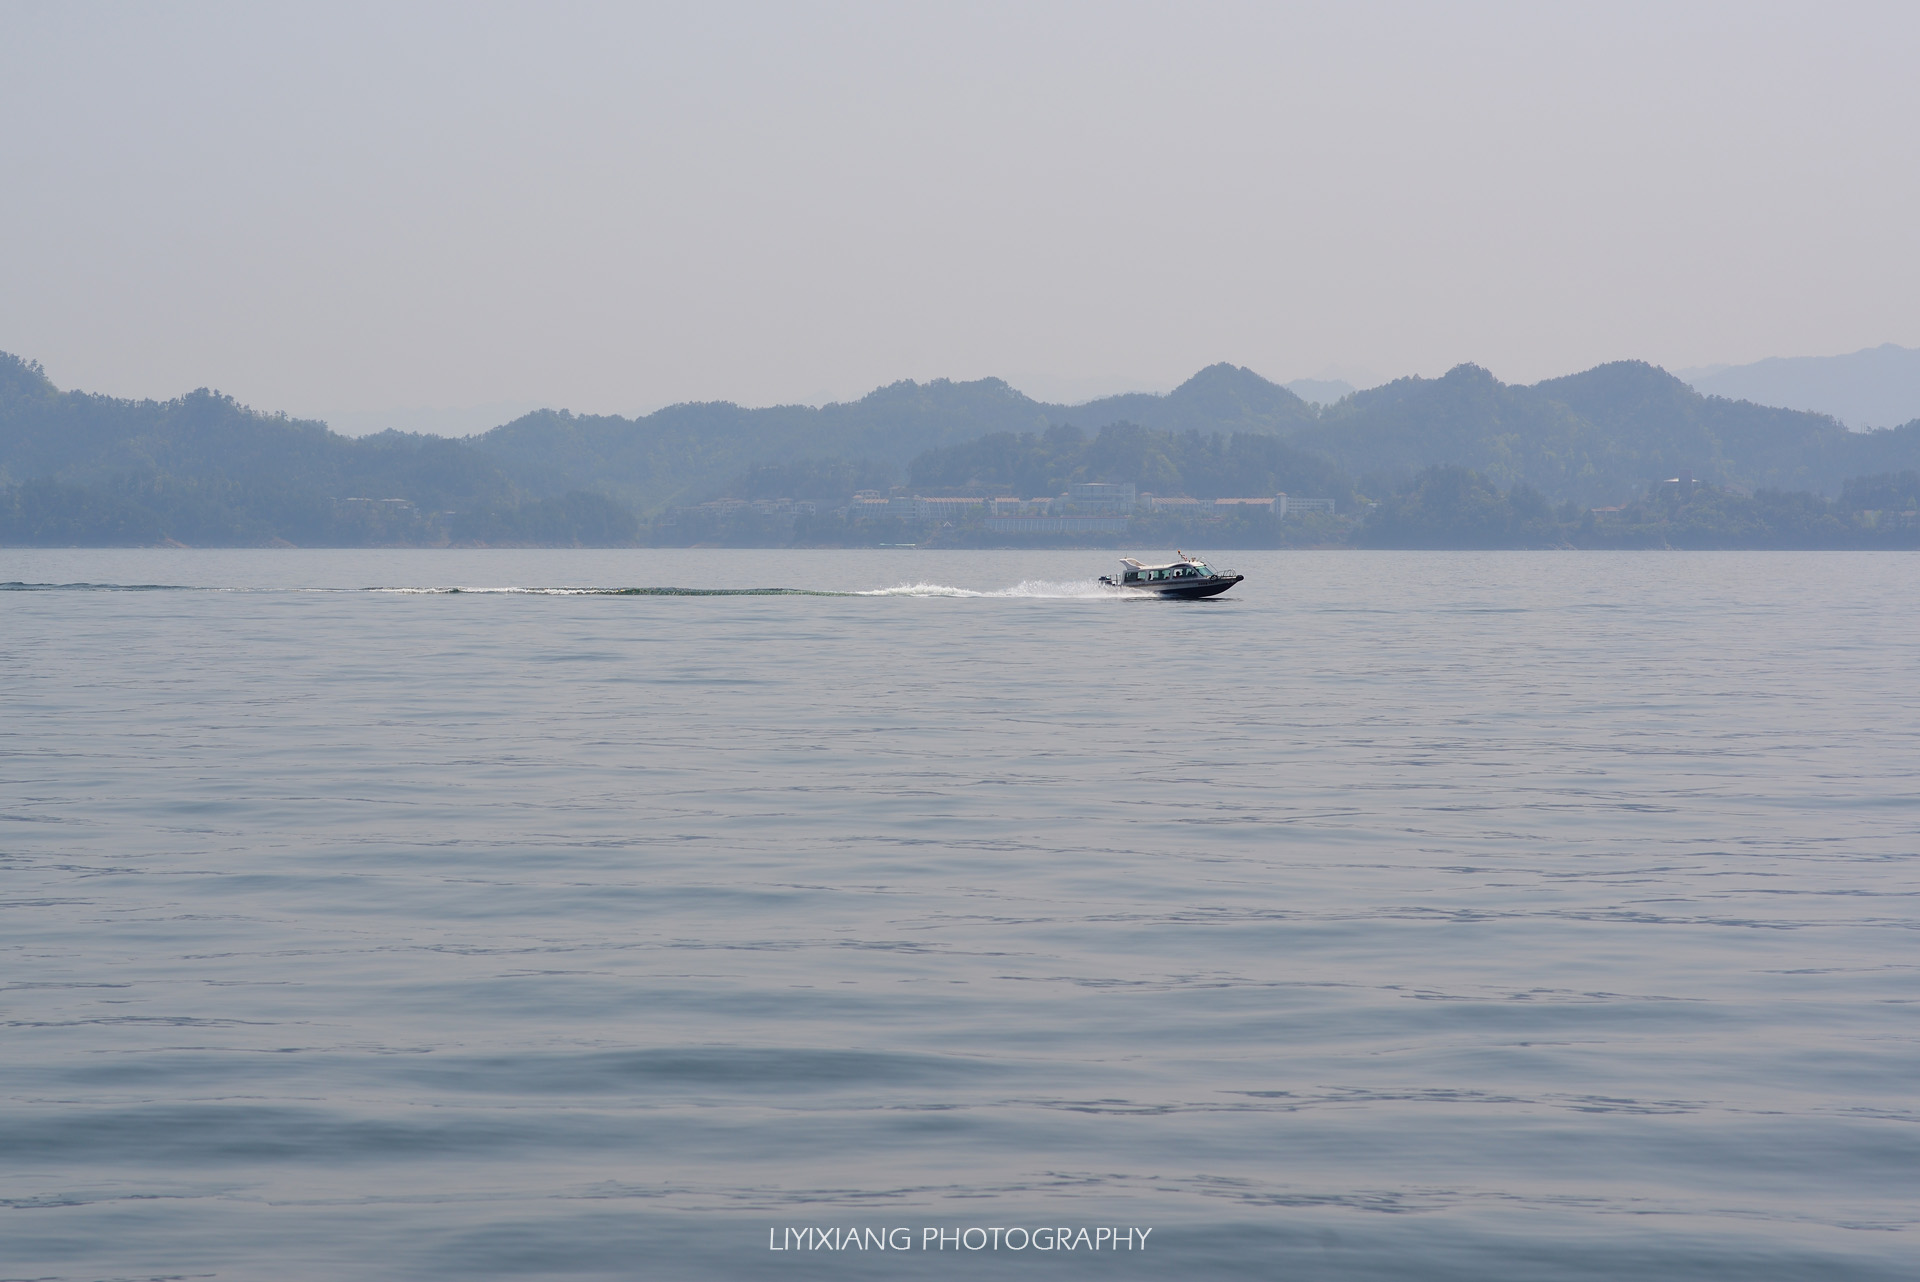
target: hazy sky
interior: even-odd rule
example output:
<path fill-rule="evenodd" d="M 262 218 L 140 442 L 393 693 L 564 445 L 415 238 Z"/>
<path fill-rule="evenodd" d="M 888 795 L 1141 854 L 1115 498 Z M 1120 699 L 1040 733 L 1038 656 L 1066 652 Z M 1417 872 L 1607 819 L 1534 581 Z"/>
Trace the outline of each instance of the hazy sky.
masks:
<path fill-rule="evenodd" d="M 1525 382 L 1632 355 L 1677 368 L 1920 340 L 1920 4 L 1360 4 L 801 4 L 0 4 L 0 348 L 42 360 L 61 387 L 158 396 L 210 384 L 259 407 L 322 417 L 402 407 L 546 404 L 626 414 L 689 398 L 768 402 L 852 397 L 893 379 L 998 375 L 1050 397 L 1169 385 L 1219 359 L 1278 378 L 1336 375 L 1360 382 L 1474 361 Z"/>

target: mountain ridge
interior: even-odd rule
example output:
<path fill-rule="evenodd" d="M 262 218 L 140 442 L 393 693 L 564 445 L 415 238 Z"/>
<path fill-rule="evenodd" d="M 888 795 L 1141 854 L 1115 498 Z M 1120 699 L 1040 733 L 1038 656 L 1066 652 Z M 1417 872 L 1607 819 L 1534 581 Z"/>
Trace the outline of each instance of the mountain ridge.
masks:
<path fill-rule="evenodd" d="M 315 421 L 259 412 L 204 388 L 167 401 L 126 400 L 57 388 L 37 363 L 0 353 L 0 488 L 46 483 L 69 487 L 46 511 L 84 490 L 149 513 L 191 509 L 198 539 L 251 540 L 266 532 L 289 541 L 371 538 L 383 530 L 360 499 L 400 499 L 422 512 L 499 511 L 593 492 L 646 514 L 721 496 L 786 475 L 863 480 L 916 474 L 954 484 L 984 456 L 952 452 L 996 437 L 998 456 L 1030 458 L 1050 431 L 1115 434 L 1079 464 L 1146 487 L 1176 475 L 1170 448 L 1225 485 L 1240 458 L 1247 484 L 1314 484 L 1377 498 L 1400 492 L 1423 467 L 1468 467 L 1502 488 L 1524 487 L 1558 503 L 1617 503 L 1684 469 L 1713 485 L 1836 492 L 1847 479 L 1920 468 L 1920 423 L 1869 433 L 1850 432 L 1833 417 L 1707 396 L 1648 362 L 1620 361 L 1533 385 L 1505 384 L 1479 365 L 1463 364 L 1436 378 L 1404 377 L 1319 408 L 1247 368 L 1216 362 L 1165 394 L 1128 393 L 1066 407 L 1030 399 L 1002 379 L 894 381 L 853 402 L 747 408 L 728 402 L 681 403 L 635 418 L 540 409 L 474 438 L 454 439 L 391 431 L 350 439 Z M 1232 443 L 1266 437 L 1285 451 Z M 589 506 L 572 499 L 551 511 L 586 512 Z M 1044 466 L 1004 475 L 1053 476 Z M 302 512 L 295 529 L 278 512 Z"/>
<path fill-rule="evenodd" d="M 1739 366 L 1722 366 L 1679 371 L 1678 376 L 1702 393 L 1771 406 L 1831 414 L 1854 429 L 1883 428 L 1920 418 L 1920 350 L 1887 343 L 1841 355 L 1822 357 L 1775 357 Z"/>

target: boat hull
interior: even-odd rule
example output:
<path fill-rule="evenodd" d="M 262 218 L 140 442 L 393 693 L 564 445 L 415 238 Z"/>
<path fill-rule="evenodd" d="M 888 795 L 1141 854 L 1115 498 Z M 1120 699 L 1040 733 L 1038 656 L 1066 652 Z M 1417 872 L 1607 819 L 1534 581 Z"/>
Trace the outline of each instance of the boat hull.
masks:
<path fill-rule="evenodd" d="M 1126 590 L 1152 596 L 1177 599 L 1195 599 L 1214 596 L 1224 592 L 1245 579 L 1243 575 L 1234 574 L 1221 576 L 1189 583 L 1170 583 L 1166 585 L 1124 585 Z"/>

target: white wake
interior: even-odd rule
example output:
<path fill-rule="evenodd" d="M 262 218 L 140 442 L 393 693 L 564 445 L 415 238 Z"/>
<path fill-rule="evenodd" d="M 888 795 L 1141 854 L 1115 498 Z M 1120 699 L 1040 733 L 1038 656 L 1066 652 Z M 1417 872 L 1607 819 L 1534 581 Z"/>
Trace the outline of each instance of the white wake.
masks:
<path fill-rule="evenodd" d="M 852 595 L 865 596 L 951 597 L 956 598 L 1106 599 L 1125 599 L 1133 595 L 1093 580 L 1060 581 L 1026 580 L 1008 588 L 993 590 L 973 590 L 948 585 L 923 582 L 857 592 Z"/>

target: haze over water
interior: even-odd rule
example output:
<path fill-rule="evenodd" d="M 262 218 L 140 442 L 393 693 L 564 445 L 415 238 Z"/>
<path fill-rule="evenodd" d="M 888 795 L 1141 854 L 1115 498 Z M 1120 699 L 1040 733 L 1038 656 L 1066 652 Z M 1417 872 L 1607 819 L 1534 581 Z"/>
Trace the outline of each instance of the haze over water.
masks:
<path fill-rule="evenodd" d="M 1213 602 L 1122 601 L 1092 585 L 1111 553 L 0 551 L 0 882 L 0 1273 L 23 1278 L 1122 1276 L 1144 1277 L 1889 1279 L 1911 1276 L 1920 1178 L 1915 1082 L 1920 560 L 1896 554 L 1240 553 L 1204 552 L 1248 581 Z M 770 1227 L 1152 1226 L 1145 1253 L 769 1252 Z M 357 589 L 678 587 L 871 592 L 885 595 L 641 596 Z"/>

